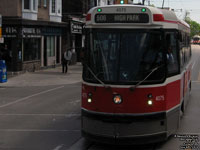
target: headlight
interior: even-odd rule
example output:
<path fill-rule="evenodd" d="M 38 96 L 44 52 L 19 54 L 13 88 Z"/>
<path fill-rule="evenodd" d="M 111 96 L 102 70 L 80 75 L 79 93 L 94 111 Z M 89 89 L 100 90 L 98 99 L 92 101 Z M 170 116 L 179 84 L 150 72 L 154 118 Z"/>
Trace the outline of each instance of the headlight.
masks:
<path fill-rule="evenodd" d="M 147 104 L 150 106 L 154 105 L 153 104 L 153 100 L 151 99 L 147 101 Z"/>
<path fill-rule="evenodd" d="M 92 93 L 88 93 L 88 97 L 87 101 L 88 103 L 92 103 Z"/>
<path fill-rule="evenodd" d="M 115 104 L 119 104 L 122 103 L 122 99 L 120 95 L 115 95 L 113 99 L 113 100 Z"/>
<path fill-rule="evenodd" d="M 92 102 L 92 98 L 88 98 L 88 103 L 91 103 Z"/>

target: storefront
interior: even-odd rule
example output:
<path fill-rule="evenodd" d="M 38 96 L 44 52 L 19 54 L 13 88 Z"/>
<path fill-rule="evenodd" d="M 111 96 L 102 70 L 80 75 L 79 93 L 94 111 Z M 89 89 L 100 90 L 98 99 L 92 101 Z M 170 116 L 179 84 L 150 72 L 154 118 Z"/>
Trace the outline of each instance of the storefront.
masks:
<path fill-rule="evenodd" d="M 41 57 L 42 55 L 41 61 L 41 65 L 42 67 L 54 65 L 62 63 L 61 62 L 61 52 L 62 30 L 61 28 L 49 27 L 47 28 L 42 28 L 42 46 Z"/>
<path fill-rule="evenodd" d="M 7 26 L 3 25 L 2 31 L 3 35 L 2 35 L 4 39 L 4 43 L 1 45 L 1 49 L 3 53 L 3 58 L 6 62 L 7 70 L 10 71 L 21 71 L 22 69 L 22 38 L 20 34 L 19 34 L 21 31 L 20 27 L 16 26 Z"/>
<path fill-rule="evenodd" d="M 61 49 L 62 29 L 67 26 L 59 23 L 55 23 L 50 26 L 48 22 L 28 21 L 24 21 L 22 20 L 15 25 L 10 25 L 7 19 L 3 25 L 3 35 L 4 41 L 3 48 L 6 55 L 5 59 L 7 65 L 8 71 L 14 71 L 12 72 L 23 71 L 34 71 L 39 69 L 42 67 L 54 66 L 55 65 L 61 63 Z"/>

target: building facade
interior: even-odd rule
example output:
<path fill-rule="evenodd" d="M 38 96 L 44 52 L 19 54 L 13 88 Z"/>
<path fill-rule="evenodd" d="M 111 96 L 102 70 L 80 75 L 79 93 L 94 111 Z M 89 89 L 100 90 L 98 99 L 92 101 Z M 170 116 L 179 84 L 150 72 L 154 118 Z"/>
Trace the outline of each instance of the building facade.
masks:
<path fill-rule="evenodd" d="M 66 31 L 65 32 L 65 36 L 63 39 L 63 50 L 70 49 L 72 49 L 73 52 L 72 63 L 80 62 L 81 60 L 81 52 L 83 51 L 84 47 L 84 39 L 85 41 L 84 28 L 86 15 L 89 9 L 95 6 L 97 6 L 97 0 L 72 0 L 74 1 L 68 0 L 63 0 L 63 6 L 66 6 L 62 8 L 62 14 L 63 18 L 62 21 L 67 23 L 68 25 L 68 27 Z"/>
<path fill-rule="evenodd" d="M 3 17 L 2 26 L 2 36 L 4 39 L 4 43 L 0 44 L 1 48 L 0 50 L 4 53 L 4 58 L 6 61 L 8 71 L 14 71 L 12 72 L 21 71 L 33 71 L 39 69 L 43 67 L 55 65 L 61 63 L 62 36 L 62 32 L 67 25 L 62 22 L 62 0 L 14 0 L 10 1 L 6 0 L 0 0 L 0 13 Z"/>

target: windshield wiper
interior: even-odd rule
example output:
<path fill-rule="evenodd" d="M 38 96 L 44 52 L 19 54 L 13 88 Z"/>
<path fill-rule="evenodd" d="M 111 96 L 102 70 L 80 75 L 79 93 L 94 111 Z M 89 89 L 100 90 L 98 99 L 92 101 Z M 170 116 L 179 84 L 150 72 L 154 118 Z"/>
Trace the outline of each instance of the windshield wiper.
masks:
<path fill-rule="evenodd" d="M 164 64 L 160 65 L 152 69 L 150 73 L 142 80 L 135 85 L 130 87 L 130 90 L 133 91 L 140 85 L 153 73 L 161 67 L 164 66 L 162 65 Z"/>
<path fill-rule="evenodd" d="M 107 85 L 97 77 L 91 69 L 87 64 L 84 64 L 87 68 L 89 71 L 97 81 L 103 85 L 103 87 L 108 88 L 109 88 L 111 87 Z"/>

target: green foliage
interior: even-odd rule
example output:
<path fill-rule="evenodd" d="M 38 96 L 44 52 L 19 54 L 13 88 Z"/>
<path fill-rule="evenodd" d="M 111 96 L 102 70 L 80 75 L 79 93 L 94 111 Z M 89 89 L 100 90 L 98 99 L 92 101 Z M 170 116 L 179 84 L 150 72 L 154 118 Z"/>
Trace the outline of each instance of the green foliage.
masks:
<path fill-rule="evenodd" d="M 195 35 L 200 35 L 200 24 L 195 21 L 191 20 L 188 16 L 188 19 L 187 17 L 185 21 L 190 25 L 191 31 L 191 37 L 193 37 Z"/>

